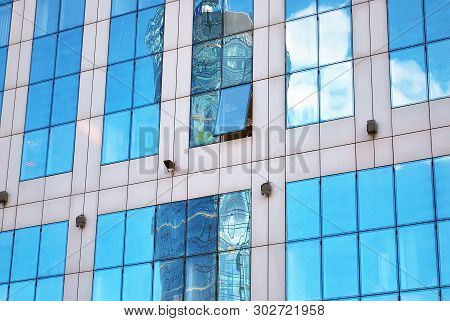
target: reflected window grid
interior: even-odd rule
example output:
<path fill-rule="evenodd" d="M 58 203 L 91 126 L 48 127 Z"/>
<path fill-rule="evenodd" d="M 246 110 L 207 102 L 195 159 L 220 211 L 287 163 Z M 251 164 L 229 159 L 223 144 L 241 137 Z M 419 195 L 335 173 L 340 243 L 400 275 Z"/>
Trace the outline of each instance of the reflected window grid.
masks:
<path fill-rule="evenodd" d="M 290 0 L 286 0 L 286 128 L 292 128 L 354 116 L 353 62 L 352 10 L 350 1 L 328 1 L 312 0 L 301 2 Z"/>
<path fill-rule="evenodd" d="M 64 278 L 66 259 L 66 249 L 68 233 L 68 221 L 54 223 L 20 229 L 4 232 L 0 232 L 0 301 L 63 301 Z"/>
<path fill-rule="evenodd" d="M 321 212 L 323 208 L 320 203 L 322 185 L 320 181 L 325 177 L 287 183 L 286 212 L 286 299 L 291 300 L 340 300 L 344 299 L 379 300 L 383 301 L 412 299 L 421 300 L 444 300 L 445 286 L 449 286 L 448 276 L 450 263 L 448 252 L 450 241 L 447 233 L 450 229 L 449 217 L 446 212 L 450 203 L 448 184 L 444 183 L 450 163 L 450 155 L 437 158 L 359 171 L 354 175 L 357 186 L 354 192 L 358 205 L 358 217 L 353 218 L 359 229 L 355 231 L 337 231 L 335 235 L 326 236 L 320 230 L 323 218 Z M 438 206 L 432 208 L 433 216 L 412 214 L 406 220 L 398 221 L 399 212 L 404 210 L 396 204 L 406 197 L 415 198 L 417 207 L 427 208 L 430 197 Z M 412 170 L 415 175 L 406 183 L 396 183 L 399 173 L 405 174 Z M 342 245 L 332 251 L 330 245 L 345 237 L 348 239 L 348 245 Z M 343 255 L 348 249 L 353 253 L 344 260 L 333 258 L 333 255 Z M 381 188 L 383 200 L 391 200 L 381 205 L 377 194 Z M 425 189 L 419 196 L 415 195 L 415 186 Z M 352 173 L 329 176 L 333 178 L 344 177 Z M 330 248 L 328 254 L 324 253 L 324 246 Z M 352 272 L 347 274 L 342 272 L 335 274 L 339 270 Z M 382 212 L 382 216 L 376 218 L 378 212 Z M 432 189 L 427 188 L 427 184 L 432 184 Z M 324 255 L 330 258 L 324 262 Z M 440 209 L 440 217 L 435 213 Z M 345 264 L 342 267 L 332 265 Z"/>
<path fill-rule="evenodd" d="M 190 301 L 207 300 L 250 300 L 250 223 L 251 199 L 250 190 L 242 191 L 161 205 L 99 216 L 97 228 L 93 293 L 92 300 L 185 300 Z"/>

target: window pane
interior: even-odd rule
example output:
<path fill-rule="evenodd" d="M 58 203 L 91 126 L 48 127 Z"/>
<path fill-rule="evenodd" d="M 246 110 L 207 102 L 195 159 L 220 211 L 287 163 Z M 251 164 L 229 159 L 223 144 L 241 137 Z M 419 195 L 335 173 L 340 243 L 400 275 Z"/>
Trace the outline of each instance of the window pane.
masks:
<path fill-rule="evenodd" d="M 222 37 L 222 0 L 213 0 L 209 1 L 199 0 L 194 0 L 194 11 L 193 34 L 193 42 L 196 43 Z"/>
<path fill-rule="evenodd" d="M 403 290 L 433 286 L 437 285 L 436 247 L 435 233 L 434 224 L 426 224 L 400 228 L 398 232 L 399 234 L 398 238 L 399 242 L 400 278 L 401 289 Z"/>
<path fill-rule="evenodd" d="M 80 70 L 81 57 L 82 35 L 83 32 L 82 27 L 63 32 L 59 34 L 58 40 L 58 44 L 56 66 L 56 77 L 63 76 L 79 72 Z"/>
<path fill-rule="evenodd" d="M 356 177 L 355 172 L 327 177 L 322 178 L 322 206 L 323 224 L 322 226 L 324 235 L 337 234 L 354 231 L 356 230 Z"/>
<path fill-rule="evenodd" d="M 33 83 L 41 81 L 50 79 L 54 77 L 55 62 L 57 39 L 56 35 L 46 36 L 47 37 L 38 38 L 33 40 L 33 44 L 31 65 L 30 78 L 30 83 Z"/>
<path fill-rule="evenodd" d="M 152 301 L 152 286 L 153 272 L 151 264 L 143 264 L 141 265 L 129 266 L 124 268 L 123 281 L 123 286 L 122 301 Z"/>
<path fill-rule="evenodd" d="M 219 254 L 218 293 L 218 301 L 250 301 L 250 250 L 238 250 L 240 251 L 224 252 Z"/>
<path fill-rule="evenodd" d="M 352 37 L 351 16 L 351 12 L 350 8 L 347 8 L 319 15 L 319 64 L 322 66 L 328 64 L 344 61 L 352 58 Z"/>
<path fill-rule="evenodd" d="M 159 121 L 160 105 L 153 105 L 148 107 L 133 110 L 132 115 L 131 150 L 131 158 L 138 158 L 157 154 L 159 145 Z"/>
<path fill-rule="evenodd" d="M 124 242 L 124 238 L 125 216 L 124 212 L 98 216 L 96 243 L 95 258 L 95 269 L 105 268 L 123 265 Z"/>
<path fill-rule="evenodd" d="M 133 60 L 129 62 L 113 65 L 108 67 L 107 76 L 105 113 L 110 113 L 131 108 L 132 104 L 133 78 L 134 67 Z"/>
<path fill-rule="evenodd" d="M 182 258 L 177 260 L 168 261 L 162 262 L 156 262 L 154 265 L 153 297 L 153 301 L 183 301 L 183 294 L 184 290 L 183 286 L 184 282 L 184 261 Z"/>
<path fill-rule="evenodd" d="M 401 301 L 439 301 L 439 291 L 437 290 L 424 290 L 420 291 L 415 291 L 411 292 L 401 293 Z"/>
<path fill-rule="evenodd" d="M 191 111 L 190 134 L 190 147 L 194 147 L 211 144 L 219 142 L 219 137 L 214 136 L 214 133 L 219 103 L 220 93 L 217 91 L 194 96 L 191 97 Z"/>
<path fill-rule="evenodd" d="M 356 235 L 348 235 L 344 236 L 323 239 L 323 283 L 324 299 L 356 295 L 358 294 L 358 274 L 357 259 L 358 255 L 357 244 L 357 239 Z"/>
<path fill-rule="evenodd" d="M 361 289 L 362 295 L 369 294 L 388 292 L 397 290 L 397 266 L 396 243 L 396 235 L 394 229 L 379 231 L 360 234 L 360 244 L 361 276 Z"/>
<path fill-rule="evenodd" d="M 42 233 L 40 247 L 38 277 L 48 276 L 60 274 L 65 274 L 66 247 L 68 230 L 68 222 L 62 222 L 60 223 L 50 224 L 42 226 Z"/>
<path fill-rule="evenodd" d="M 102 152 L 102 165 L 123 161 L 129 159 L 130 117 L 130 110 L 105 116 Z"/>
<path fill-rule="evenodd" d="M 442 39 L 450 36 L 450 29 L 448 26 L 448 19 L 450 16 L 450 3 L 446 0 L 425 0 L 426 29 L 428 42 L 433 41 L 438 39 Z"/>
<path fill-rule="evenodd" d="M 386 3 L 388 4 L 389 27 L 389 46 L 391 50 L 394 49 L 410 46 L 424 42 L 423 27 L 423 13 L 422 0 L 413 0 L 409 1 L 399 0 L 390 0 Z"/>
<path fill-rule="evenodd" d="M 151 54 L 158 53 L 163 51 L 164 29 L 164 6 L 159 6 L 138 13 L 137 39 L 136 42 L 136 56 L 140 57 Z"/>
<path fill-rule="evenodd" d="M 397 208 L 398 224 L 406 224 L 430 220 L 434 219 L 434 207 L 432 169 L 430 160 L 426 160 L 411 163 L 395 165 L 396 190 Z"/>
<path fill-rule="evenodd" d="M 388 294 L 384 295 L 378 295 L 366 297 L 361 298 L 361 301 L 398 301 L 398 295 L 396 294 Z"/>
<path fill-rule="evenodd" d="M 442 301 L 450 301 L 450 288 L 445 288 L 441 290 Z"/>
<path fill-rule="evenodd" d="M 60 26 L 60 30 L 64 30 L 83 25 L 85 8 L 85 0 L 61 0 Z"/>
<path fill-rule="evenodd" d="M 75 123 L 69 123 L 71 124 L 61 125 L 56 127 L 52 127 L 50 130 L 49 149 L 48 154 L 47 175 L 51 175 L 63 173 L 71 171 L 72 169 L 74 153 L 75 131 Z"/>
<path fill-rule="evenodd" d="M 425 64 L 424 49 L 425 48 L 422 46 L 411 48 L 390 53 L 391 92 L 392 107 L 398 107 L 423 101 L 427 99 L 427 85 Z"/>
<path fill-rule="evenodd" d="M 13 236 L 14 236 L 12 231 L 8 232 L 4 232 L 0 233 L 0 284 L 9 282 L 11 262 L 12 253 L 13 245 Z"/>
<path fill-rule="evenodd" d="M 317 67 L 318 63 L 318 51 L 317 18 L 315 15 L 310 17 L 297 20 L 286 23 L 286 73 Z"/>
<path fill-rule="evenodd" d="M 353 116 L 354 114 L 353 101 L 353 67 L 352 62 L 347 62 L 320 68 L 320 117 L 321 121 L 333 120 L 339 118 Z"/>
<path fill-rule="evenodd" d="M 162 72 L 162 54 L 152 56 L 136 60 L 135 69 L 134 92 L 134 106 L 137 107 L 155 103 L 160 101 Z"/>
<path fill-rule="evenodd" d="M 126 15 L 111 19 L 110 26 L 110 37 L 109 44 L 108 63 L 111 64 L 115 63 L 120 62 L 134 58 L 135 50 L 136 22 L 136 13 Z M 129 2 L 135 2 L 134 0 Z"/>
<path fill-rule="evenodd" d="M 49 131 L 48 129 L 39 130 L 27 133 L 24 136 L 22 161 L 21 170 L 21 181 L 36 178 L 41 177 L 45 175 L 46 167 L 46 163 L 48 143 Z"/>
<path fill-rule="evenodd" d="M 212 253 L 217 251 L 217 241 L 218 219 L 218 196 L 210 196 L 208 197 L 188 200 L 187 238 L 187 244 L 186 255 L 188 256 L 200 254 Z"/>
<path fill-rule="evenodd" d="M 170 259 L 180 257 L 185 254 L 185 232 L 186 228 L 185 224 L 186 220 L 186 202 L 177 202 L 175 203 L 171 203 L 158 206 L 156 214 L 156 249 L 155 256 L 156 260 Z"/>
<path fill-rule="evenodd" d="M 253 73 L 253 36 L 251 32 L 240 34 L 224 38 L 223 42 L 222 73 L 222 87 L 228 87 L 247 83 L 252 81 Z"/>
<path fill-rule="evenodd" d="M 313 70 L 296 73 L 286 76 L 286 88 L 287 92 L 286 96 L 287 102 L 287 127 L 289 128 L 311 124 L 319 121 L 318 82 L 318 69 L 313 69 Z"/>
<path fill-rule="evenodd" d="M 286 292 L 287 300 L 292 301 L 317 300 L 321 300 L 321 269 L 320 265 L 321 260 L 320 253 L 320 240 L 311 241 L 287 244 L 286 249 Z"/>
<path fill-rule="evenodd" d="M 125 252 L 125 265 L 138 263 L 149 262 L 153 260 L 154 240 L 154 231 L 155 207 L 150 207 L 129 211 L 127 212 L 126 227 Z"/>
<path fill-rule="evenodd" d="M 4 285 L 0 285 L 0 302 L 3 301 L 7 301 L 8 297 L 8 284 L 2 284 Z"/>
<path fill-rule="evenodd" d="M 122 273 L 122 268 L 115 268 L 106 270 L 94 271 L 94 273 L 92 301 L 121 301 Z"/>
<path fill-rule="evenodd" d="M 439 246 L 440 263 L 440 267 L 441 279 L 440 280 L 442 285 L 450 285 L 450 221 L 445 221 L 447 222 L 442 222 L 438 224 Z"/>
<path fill-rule="evenodd" d="M 248 248 L 250 245 L 250 224 L 251 200 L 250 191 L 245 191 L 225 194 L 221 194 L 219 200 L 219 251 L 227 251 Z"/>
<path fill-rule="evenodd" d="M 245 31 L 251 30 L 253 27 L 253 0 L 228 0 L 224 2 L 224 34 L 227 35 L 239 33 Z"/>
<path fill-rule="evenodd" d="M 186 260 L 186 278 L 185 301 L 216 301 L 216 272 L 217 270 L 216 255 L 207 255 L 205 256 L 188 257 Z"/>
<path fill-rule="evenodd" d="M 434 160 L 434 174 L 435 182 L 436 200 L 437 214 L 438 218 L 450 218 L 450 157 L 442 157 Z"/>
<path fill-rule="evenodd" d="M 360 230 L 361 230 L 391 226 L 395 225 L 394 183 L 393 176 L 393 167 L 386 167 L 382 168 L 378 168 L 358 172 L 358 201 L 359 223 Z"/>
<path fill-rule="evenodd" d="M 40 235 L 40 226 L 16 230 L 15 232 L 11 276 L 11 282 L 34 278 L 36 277 L 37 269 Z"/>
<path fill-rule="evenodd" d="M 2 47 L 4 48 L 0 48 L 0 90 L 3 90 L 5 86 L 5 79 L 7 63 L 8 47 Z M 1 105 L 0 107 L 0 113 L 1 111 Z M 1 26 L 0 28 L 0 33 L 1 31 Z"/>
<path fill-rule="evenodd" d="M 9 295 L 9 301 L 34 301 L 35 295 L 35 285 L 36 281 L 34 280 L 29 280 L 31 281 L 27 281 L 12 283 L 10 284 Z"/>
<path fill-rule="evenodd" d="M 320 235 L 320 179 L 313 179 L 310 180 L 288 183 L 286 187 L 286 209 L 287 231 L 287 241 L 316 237 Z"/>
<path fill-rule="evenodd" d="M 321 12 L 339 8 L 346 6 L 348 6 L 352 3 L 351 2 L 350 0 L 318 0 L 319 10 L 319 12 Z"/>
<path fill-rule="evenodd" d="M 444 41 L 437 42 L 428 45 L 427 50 L 428 55 L 429 83 L 430 99 L 435 99 L 450 96 L 450 62 L 448 54 L 450 51 L 450 40 L 446 40 Z M 450 3 L 446 6 L 450 8 Z"/>
<path fill-rule="evenodd" d="M 247 123 L 247 119 L 251 96 L 251 84 L 234 87 L 222 90 L 221 93 L 220 102 L 216 122 L 214 134 L 216 136 L 241 131 L 245 129 Z"/>
<path fill-rule="evenodd" d="M 79 74 L 61 78 L 55 80 L 54 87 L 53 105 L 52 107 L 51 124 L 56 125 L 69 122 L 76 120 L 78 103 Z"/>
<path fill-rule="evenodd" d="M 285 3 L 286 9 L 285 7 L 286 13 L 286 20 L 290 20 L 313 14 L 317 12 L 316 0 L 307 0 L 303 1 L 293 0 L 286 0 Z"/>
<path fill-rule="evenodd" d="M 222 59 L 222 43 L 220 39 L 192 46 L 193 47 L 192 68 L 192 79 L 191 92 L 194 94 L 211 90 L 219 89 L 221 85 Z"/>
<path fill-rule="evenodd" d="M 147 8 L 150 7 L 163 4 L 165 3 L 165 0 L 139 0 L 139 9 Z"/>
<path fill-rule="evenodd" d="M 120 15 L 126 13 L 131 12 L 136 10 L 137 2 L 138 1 L 122 0 L 112 0 L 111 9 L 111 15 L 113 16 Z"/>
<path fill-rule="evenodd" d="M 35 25 L 34 36 L 37 37 L 57 32 L 58 26 L 58 19 L 60 10 L 59 7 L 59 1 L 49 0 L 37 0 L 36 6 Z M 68 1 L 74 1 L 70 0 Z"/>
<path fill-rule="evenodd" d="M 64 277 L 60 276 L 61 277 L 56 277 L 41 279 L 37 280 L 36 297 L 36 301 L 62 301 L 63 297 Z"/>
<path fill-rule="evenodd" d="M 10 3 L 9 5 L 5 5 L 0 7 L 0 47 L 7 46 L 9 43 L 10 26 L 11 18 L 12 6 Z"/>
<path fill-rule="evenodd" d="M 50 118 L 50 112 L 52 103 L 53 81 L 48 81 L 29 86 L 27 106 L 25 126 L 25 130 L 28 131 L 43 128 L 49 126 Z"/>

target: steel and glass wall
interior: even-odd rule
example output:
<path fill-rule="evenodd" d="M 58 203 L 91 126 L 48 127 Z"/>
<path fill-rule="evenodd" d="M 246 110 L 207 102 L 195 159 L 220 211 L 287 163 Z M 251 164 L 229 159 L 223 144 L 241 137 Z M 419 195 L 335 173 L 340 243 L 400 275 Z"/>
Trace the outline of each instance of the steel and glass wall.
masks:
<path fill-rule="evenodd" d="M 3 94 L 5 82 L 5 78 L 7 61 L 8 50 L 10 29 L 11 22 L 12 0 L 10 1 L 4 1 L 0 2 L 0 118 L 1 120 L 1 115 L 3 100 Z"/>

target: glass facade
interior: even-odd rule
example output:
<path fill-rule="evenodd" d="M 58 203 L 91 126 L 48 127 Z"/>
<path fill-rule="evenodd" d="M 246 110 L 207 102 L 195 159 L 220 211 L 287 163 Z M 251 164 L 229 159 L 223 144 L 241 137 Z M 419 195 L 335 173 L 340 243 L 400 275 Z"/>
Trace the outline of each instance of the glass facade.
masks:
<path fill-rule="evenodd" d="M 286 186 L 286 299 L 291 300 L 330 300 L 341 299 L 384 300 L 444 300 L 445 286 L 449 286 L 450 260 L 448 256 L 450 228 L 447 206 L 450 202 L 450 194 L 447 187 L 447 177 L 450 170 L 450 156 L 430 159 L 289 183 Z"/>
<path fill-rule="evenodd" d="M 250 125 L 250 111 L 252 103 L 253 57 L 253 0 L 194 0 L 194 7 L 192 65 L 190 139 L 190 148 L 219 142 L 223 136 L 235 133 L 243 133 Z"/>
<path fill-rule="evenodd" d="M 251 202 L 250 191 L 243 191 L 160 205 L 151 207 L 98 216 L 95 258 L 95 267 L 92 300 L 135 300 L 174 301 L 185 300 L 189 301 L 234 300 L 250 300 L 250 228 Z"/>
<path fill-rule="evenodd" d="M 64 277 L 65 270 L 67 235 L 68 233 L 68 221 L 20 229 L 0 233 L 0 301 L 61 301 L 63 297 Z"/>
<path fill-rule="evenodd" d="M 108 58 L 102 155 L 102 164 L 109 164 L 157 154 L 159 145 L 159 128 L 161 93 L 164 31 L 164 1 L 135 1 L 113 0 L 111 10 L 110 32 Z"/>
<path fill-rule="evenodd" d="M 450 72 L 448 60 L 448 53 L 450 49 L 450 31 L 447 25 L 447 21 L 450 16 L 450 7 L 447 0 L 415 0 L 407 2 L 400 0 L 388 0 L 388 19 L 390 59 L 391 93 L 391 102 L 393 108 L 446 97 L 450 96 Z"/>
<path fill-rule="evenodd" d="M 286 17 L 286 127 L 290 128 L 347 117 L 354 115 L 353 72 L 352 18 L 351 1 L 334 1 L 312 0 L 305 1 L 285 0 Z"/>
<path fill-rule="evenodd" d="M 7 60 L 10 30 L 12 9 L 12 1 L 4 1 L 0 3 L 0 123 L 1 119 L 3 100 L 3 93 L 5 85 L 6 64 Z"/>

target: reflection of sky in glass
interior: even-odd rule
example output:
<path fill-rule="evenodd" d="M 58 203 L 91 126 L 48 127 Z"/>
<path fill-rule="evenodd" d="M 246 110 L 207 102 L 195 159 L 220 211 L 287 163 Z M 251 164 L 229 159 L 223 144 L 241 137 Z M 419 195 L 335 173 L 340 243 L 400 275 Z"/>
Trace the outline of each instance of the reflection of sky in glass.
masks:
<path fill-rule="evenodd" d="M 390 0 L 387 1 L 388 5 L 389 25 L 388 24 L 389 32 L 389 47 L 391 50 L 421 43 L 423 42 L 423 17 L 422 0 Z"/>
<path fill-rule="evenodd" d="M 426 0 L 425 3 L 426 27 L 426 31 L 427 41 L 433 41 L 438 39 L 442 39 L 450 36 L 450 29 L 448 20 L 450 16 L 450 2 L 447 0 Z"/>
<path fill-rule="evenodd" d="M 322 65 L 338 62 L 351 59 L 352 55 L 352 44 L 351 21 L 351 11 L 348 7 L 347 9 L 342 9 L 319 15 L 319 64 Z"/>
<path fill-rule="evenodd" d="M 286 11 L 286 20 L 290 20 L 298 18 L 309 15 L 315 14 L 316 12 L 316 0 L 306 0 L 302 1 L 296 0 L 287 0 L 285 1 Z"/>
<path fill-rule="evenodd" d="M 351 4 L 351 0 L 318 0 L 318 6 L 319 12 L 322 12 L 335 9 L 345 7 L 343 6 L 348 6 Z"/>
<path fill-rule="evenodd" d="M 317 67 L 318 60 L 317 35 L 317 20 L 316 16 L 306 18 L 297 20 L 286 23 L 286 51 L 287 49 L 286 70 L 287 73 L 315 67 Z"/>
<path fill-rule="evenodd" d="M 442 98 L 450 95 L 450 40 L 443 41 L 437 42 L 428 45 L 427 49 L 428 57 L 429 81 L 430 99 Z"/>
<path fill-rule="evenodd" d="M 317 69 L 307 71 L 293 74 L 287 77 L 287 84 L 286 82 L 287 93 L 286 97 L 287 101 L 287 127 L 291 128 L 292 127 L 304 125 L 317 122 L 319 118 L 317 78 L 318 78 L 318 73 Z"/>
<path fill-rule="evenodd" d="M 391 88 L 392 106 L 396 107 L 423 101 L 427 99 L 427 84 L 425 70 L 424 46 L 420 46 L 414 48 L 393 52 L 390 55 Z"/>
<path fill-rule="evenodd" d="M 352 61 L 320 68 L 320 117 L 321 121 L 325 121 L 345 117 L 352 116 L 354 112 L 353 107 L 353 72 Z"/>

